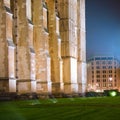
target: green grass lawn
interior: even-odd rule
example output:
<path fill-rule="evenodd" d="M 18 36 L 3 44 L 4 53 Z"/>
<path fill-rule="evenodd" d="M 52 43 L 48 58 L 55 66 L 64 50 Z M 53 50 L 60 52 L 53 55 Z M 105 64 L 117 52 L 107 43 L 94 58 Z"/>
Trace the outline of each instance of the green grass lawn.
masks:
<path fill-rule="evenodd" d="M 32 100 L 18 101 L 4 102 L 0 102 L 0 120 L 120 120 L 120 97 L 92 97 L 90 98 L 66 98 L 56 99 L 38 100 Z"/>

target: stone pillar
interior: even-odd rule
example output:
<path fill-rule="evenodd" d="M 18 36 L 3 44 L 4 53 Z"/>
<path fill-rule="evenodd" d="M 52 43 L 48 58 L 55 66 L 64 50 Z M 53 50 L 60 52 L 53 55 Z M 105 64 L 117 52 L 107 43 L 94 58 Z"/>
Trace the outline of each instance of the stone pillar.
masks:
<path fill-rule="evenodd" d="M 58 10 L 60 17 L 60 28 L 61 42 L 61 53 L 63 61 L 63 71 L 64 89 L 64 93 L 69 94 L 73 94 L 78 92 L 77 75 L 77 37 L 76 33 L 77 29 L 76 30 L 77 18 L 76 14 L 77 8 L 77 0 L 62 0 L 60 1 L 58 0 L 56 1 L 58 5 Z"/>
<path fill-rule="evenodd" d="M 49 31 L 49 48 L 51 60 L 51 72 L 52 88 L 52 94 L 57 95 L 61 95 L 61 94 L 63 91 L 63 77 L 62 73 L 63 75 L 62 65 L 63 63 L 61 57 L 61 40 L 59 32 L 59 16 L 57 16 L 55 9 L 55 2 L 54 0 L 50 1 L 51 0 L 46 0 L 47 4 L 48 4 L 48 8 L 49 14 L 48 13 L 49 27 L 48 25 Z"/>
<path fill-rule="evenodd" d="M 43 13 L 46 11 L 43 11 L 45 6 L 45 8 L 47 8 L 46 4 L 40 0 L 34 0 L 32 1 L 32 5 L 33 17 L 32 15 L 33 21 L 34 26 L 33 29 L 34 34 L 33 32 L 34 42 L 33 40 L 35 50 L 36 58 L 35 57 L 36 63 L 36 72 L 37 88 L 37 93 L 42 94 L 46 94 L 51 93 L 51 82 L 50 75 L 51 77 L 50 70 L 51 69 L 50 64 L 49 50 L 48 38 L 49 32 L 48 34 L 47 22 L 45 25 L 43 20 L 45 19 L 46 23 L 47 21 L 47 13 Z M 45 14 L 45 16 L 43 16 L 44 14 Z"/>
<path fill-rule="evenodd" d="M 1 12 L 0 17 L 0 53 L 2 56 L 0 60 L 0 86 L 0 90 L 6 92 L 16 92 L 16 87 L 15 70 L 15 55 L 14 57 L 15 51 L 15 47 L 13 42 L 12 31 L 12 15 L 10 7 L 10 1 L 5 0 L 1 0 L 0 3 L 0 14 Z"/>
<path fill-rule="evenodd" d="M 35 52 L 33 42 L 33 26 L 34 26 L 32 22 L 32 4 L 31 0 L 26 0 L 26 9 L 28 24 L 28 34 L 27 41 L 29 45 L 30 59 L 30 72 L 31 86 L 31 92 L 36 92 L 36 72 L 35 68 L 36 64 L 35 59 Z"/>
<path fill-rule="evenodd" d="M 36 72 L 35 68 L 36 64 L 35 59 L 35 53 L 33 43 L 33 25 L 31 20 L 29 18 L 28 21 L 28 41 L 29 45 L 30 57 L 30 72 L 31 86 L 31 92 L 36 92 Z"/>
<path fill-rule="evenodd" d="M 87 80 L 86 67 L 87 67 L 86 64 L 86 36 L 85 21 L 85 0 L 78 0 L 78 9 L 77 13 L 78 19 L 77 18 L 78 22 L 78 28 L 77 32 L 78 40 L 78 58 L 77 63 L 78 69 L 77 74 L 78 72 L 78 79 L 79 89 L 79 93 L 82 93 L 84 96 L 84 94 L 86 91 L 86 84 Z"/>
<path fill-rule="evenodd" d="M 14 39 L 16 46 L 16 70 L 17 86 L 17 91 L 20 93 L 27 93 L 31 92 L 31 85 L 30 64 L 30 54 L 29 45 L 27 40 L 28 34 L 28 26 L 27 22 L 26 7 L 26 1 L 24 0 L 15 0 L 14 3 L 14 9 L 13 7 L 14 15 Z"/>

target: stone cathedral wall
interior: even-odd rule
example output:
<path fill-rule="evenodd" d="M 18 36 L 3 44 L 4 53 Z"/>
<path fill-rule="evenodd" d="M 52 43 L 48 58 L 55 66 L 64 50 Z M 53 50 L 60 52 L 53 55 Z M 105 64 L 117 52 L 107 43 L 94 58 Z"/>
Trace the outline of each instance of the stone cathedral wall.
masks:
<path fill-rule="evenodd" d="M 71 94 L 84 93 L 86 89 L 85 87 L 86 85 L 86 53 L 85 30 L 85 0 L 1 0 L 0 3 L 0 53 L 1 57 L 0 62 L 0 91 L 9 92 L 16 92 L 20 94 L 25 93 L 35 93 L 47 95 L 48 94 L 60 95 L 64 93 L 65 94 Z"/>

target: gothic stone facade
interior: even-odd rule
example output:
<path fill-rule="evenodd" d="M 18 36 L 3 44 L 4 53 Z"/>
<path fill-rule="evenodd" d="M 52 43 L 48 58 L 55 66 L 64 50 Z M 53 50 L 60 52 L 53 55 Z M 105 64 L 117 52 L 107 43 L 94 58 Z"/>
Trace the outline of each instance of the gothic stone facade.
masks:
<path fill-rule="evenodd" d="M 0 91 L 9 92 L 16 92 L 20 94 L 24 93 L 28 93 L 35 92 L 39 94 L 46 94 L 50 93 L 54 94 L 59 93 L 64 93 L 68 94 L 77 93 L 84 93 L 86 89 L 86 56 L 85 25 L 85 0 L 0 0 L 0 62 Z"/>

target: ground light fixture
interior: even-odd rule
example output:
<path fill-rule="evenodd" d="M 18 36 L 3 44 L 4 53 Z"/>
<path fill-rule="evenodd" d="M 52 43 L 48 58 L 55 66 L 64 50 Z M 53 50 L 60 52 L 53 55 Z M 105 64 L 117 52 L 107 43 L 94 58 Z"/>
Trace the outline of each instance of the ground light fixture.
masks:
<path fill-rule="evenodd" d="M 110 90 L 109 95 L 113 97 L 116 96 L 117 96 L 117 92 L 115 91 L 111 91 Z"/>

